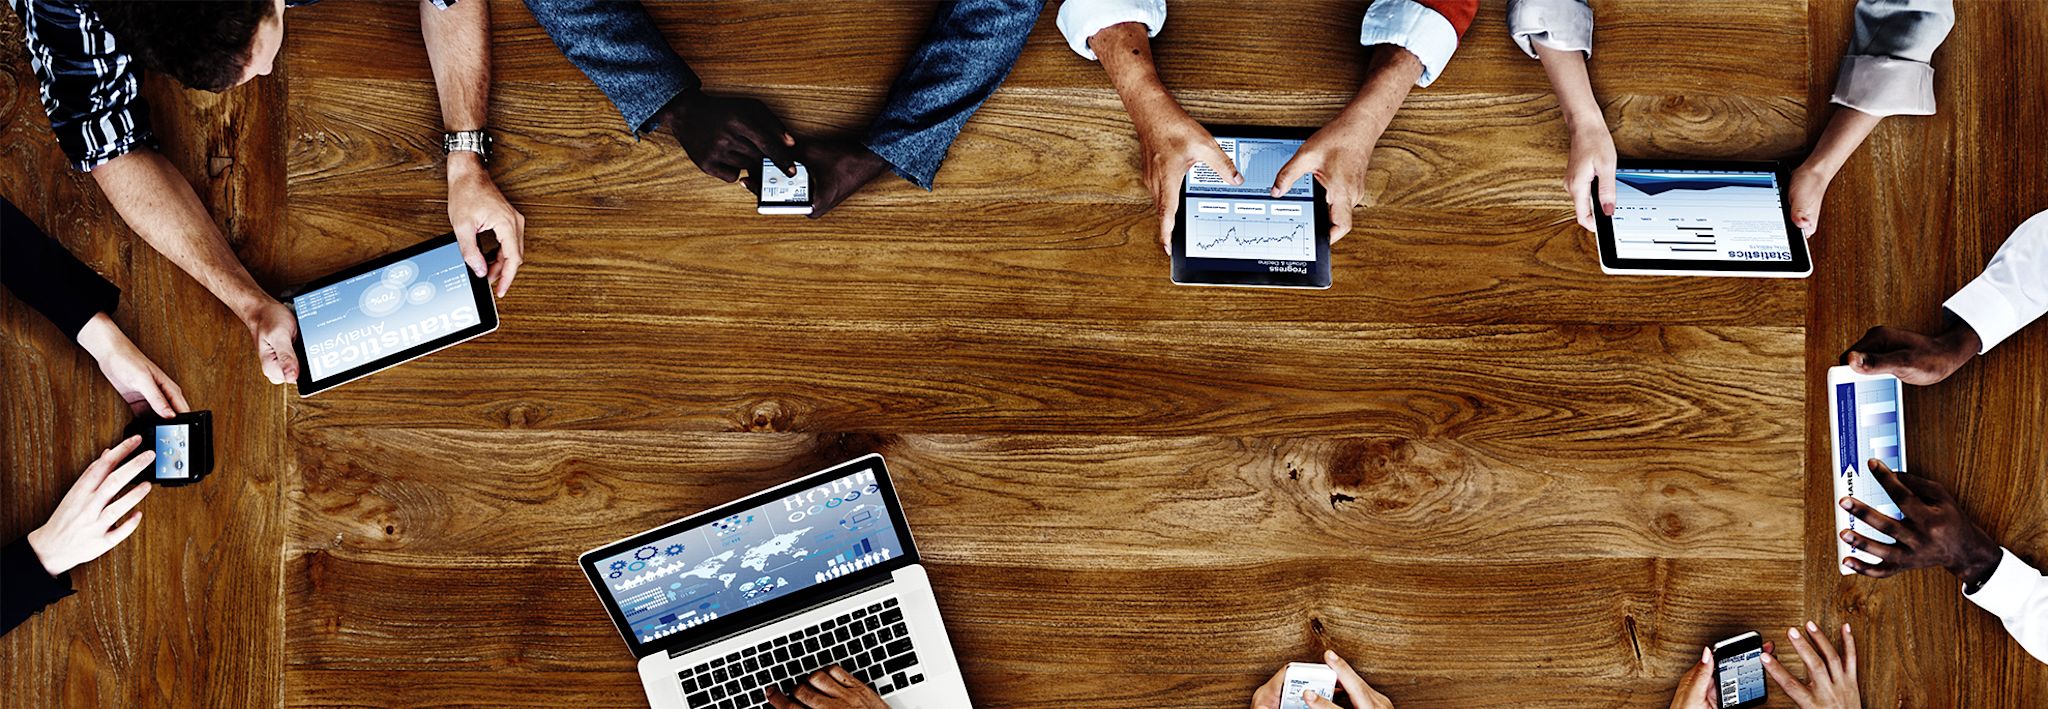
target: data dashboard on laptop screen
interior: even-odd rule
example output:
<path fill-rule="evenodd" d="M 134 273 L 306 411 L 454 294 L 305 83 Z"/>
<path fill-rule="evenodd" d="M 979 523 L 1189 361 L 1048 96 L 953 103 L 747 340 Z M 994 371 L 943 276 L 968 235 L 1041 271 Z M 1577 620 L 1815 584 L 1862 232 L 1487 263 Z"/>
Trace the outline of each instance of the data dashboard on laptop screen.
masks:
<path fill-rule="evenodd" d="M 872 470 L 865 470 L 790 493 L 765 504 L 637 545 L 633 549 L 594 562 L 605 591 L 616 603 L 637 642 L 649 642 L 883 562 L 903 554 L 893 516 Z"/>
<path fill-rule="evenodd" d="M 1624 260 L 1795 261 L 1784 214 L 1777 174 L 1767 171 L 1621 169 L 1616 172 L 1616 203 L 1612 219 L 1616 256 Z"/>
<path fill-rule="evenodd" d="M 307 356 L 308 375 L 315 381 L 357 368 L 481 322 L 459 245 L 452 243 L 347 280 L 295 296 L 293 302 Z"/>
<path fill-rule="evenodd" d="M 1302 140 L 1218 137 L 1217 142 L 1242 173 L 1244 184 L 1232 185 L 1208 165 L 1198 163 L 1189 174 L 1186 196 L 1185 256 L 1196 258 L 1283 261 L 1315 261 L 1317 256 L 1312 177 L 1304 176 L 1289 186 L 1279 199 L 1272 198 L 1271 189 L 1280 171 L 1302 145 Z"/>

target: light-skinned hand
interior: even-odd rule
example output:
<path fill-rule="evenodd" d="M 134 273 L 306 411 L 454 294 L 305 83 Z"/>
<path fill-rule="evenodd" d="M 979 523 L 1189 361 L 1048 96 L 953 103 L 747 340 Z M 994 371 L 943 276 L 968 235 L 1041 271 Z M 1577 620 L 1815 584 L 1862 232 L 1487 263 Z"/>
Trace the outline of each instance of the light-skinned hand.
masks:
<path fill-rule="evenodd" d="M 1947 329 L 1932 337 L 1908 330 L 1881 326 L 1872 328 L 1844 354 L 1843 361 L 1861 374 L 1890 374 L 1909 384 L 1924 386 L 1941 382 L 1965 365 L 1979 353 L 1983 343 L 1974 328 L 1960 318 L 1950 316 Z"/>
<path fill-rule="evenodd" d="M 1594 209 L 1598 209 L 1600 214 L 1611 216 L 1615 209 L 1617 156 L 1611 134 L 1603 123 L 1596 125 L 1588 125 L 1573 131 L 1565 177 L 1565 186 L 1574 203 L 1576 219 L 1582 228 L 1597 233 L 1598 229 Z"/>
<path fill-rule="evenodd" d="M 1338 684 L 1333 694 L 1349 696 L 1355 709 L 1392 709 L 1393 705 L 1390 699 L 1373 688 L 1342 658 L 1333 651 L 1325 651 L 1324 663 L 1337 672 Z M 1263 685 L 1254 692 L 1251 705 L 1254 709 L 1278 709 L 1283 699 L 1281 695 L 1285 687 L 1286 668 L 1282 667 Z M 1341 709 L 1334 701 L 1334 697 L 1321 697 L 1312 691 L 1304 692 L 1303 699 L 1311 709 Z"/>
<path fill-rule="evenodd" d="M 1160 222 L 1159 238 L 1162 248 L 1170 252 L 1170 242 L 1180 206 L 1180 192 L 1184 179 L 1197 163 L 1205 164 L 1233 185 L 1242 185 L 1243 179 L 1236 167 L 1207 129 L 1193 119 L 1169 97 L 1157 105 L 1139 109 L 1132 114 L 1140 147 L 1141 179 L 1152 198 Z"/>
<path fill-rule="evenodd" d="M 1842 647 L 1840 653 L 1815 623 L 1809 621 L 1804 628 L 1788 628 L 1788 637 L 1807 668 L 1811 684 L 1799 682 L 1767 649 L 1763 659 L 1767 676 L 1785 692 L 1800 709 L 1860 709 L 1862 705 L 1858 686 L 1856 650 L 1849 626 L 1845 624 L 1841 627 Z"/>
<path fill-rule="evenodd" d="M 283 384 L 297 381 L 300 366 L 293 345 L 297 332 L 296 319 L 290 309 L 281 302 L 268 301 L 257 306 L 245 316 L 244 321 L 254 339 L 262 370 L 272 384 Z"/>
<path fill-rule="evenodd" d="M 1331 243 L 1341 240 L 1352 228 L 1353 210 L 1364 201 L 1367 171 L 1378 133 L 1369 123 L 1341 115 L 1309 138 L 1279 172 L 1270 194 L 1277 199 L 1291 185 L 1305 175 L 1312 175 L 1324 186 L 1331 219 Z"/>
<path fill-rule="evenodd" d="M 1711 648 L 1703 648 L 1700 662 L 1695 664 L 1682 676 L 1670 705 L 1670 709 L 1717 709 L 1717 703 L 1714 684 L 1714 666 Z M 1770 652 L 1767 647 L 1766 656 Z"/>
<path fill-rule="evenodd" d="M 146 450 L 140 455 L 129 457 L 143 442 L 142 436 L 133 436 L 105 452 L 88 467 L 61 500 L 48 521 L 28 535 L 27 541 L 46 571 L 56 577 L 79 565 L 98 558 L 130 536 L 139 524 L 142 512 L 135 507 L 151 492 L 151 483 L 144 482 L 122 493 L 123 489 L 155 461 L 154 450 Z"/>
<path fill-rule="evenodd" d="M 769 704 L 777 709 L 890 709 L 872 688 L 837 665 L 813 673 L 797 688 L 793 695 L 786 695 L 773 686 L 764 689 L 764 697 Z"/>
<path fill-rule="evenodd" d="M 465 261 L 475 275 L 489 279 L 496 297 L 504 298 L 523 261 L 523 236 L 525 219 L 504 197 L 491 178 L 480 157 L 473 152 L 459 151 L 450 154 L 448 165 L 448 215 Z M 479 234 L 488 231 L 494 235 L 498 244 L 498 260 L 487 267 L 479 242 Z"/>
<path fill-rule="evenodd" d="M 135 414 L 150 411 L 166 418 L 191 410 L 180 387 L 138 349 L 106 313 L 98 313 L 79 331 L 77 340 L 98 362 L 102 372 Z"/>
<path fill-rule="evenodd" d="M 1893 544 L 1879 542 L 1852 530 L 1842 530 L 1839 537 L 1850 546 L 1879 558 L 1875 564 L 1850 556 L 1841 562 L 1853 572 L 1881 579 L 1908 570 L 1939 566 L 1947 569 L 1965 584 L 1978 585 L 1989 579 L 2004 554 L 2000 546 L 1966 517 L 1951 493 L 1940 483 L 1912 474 L 1896 472 L 1877 459 L 1867 462 L 1870 472 L 1906 517 L 1897 520 L 1852 497 L 1842 497 L 1837 504 L 1877 531 L 1894 538 Z"/>
<path fill-rule="evenodd" d="M 1798 167 L 1793 171 L 1787 195 L 1794 225 L 1801 229 L 1803 237 L 1811 237 L 1817 230 L 1827 190 L 1836 172 L 1832 167 L 1810 163 Z"/>

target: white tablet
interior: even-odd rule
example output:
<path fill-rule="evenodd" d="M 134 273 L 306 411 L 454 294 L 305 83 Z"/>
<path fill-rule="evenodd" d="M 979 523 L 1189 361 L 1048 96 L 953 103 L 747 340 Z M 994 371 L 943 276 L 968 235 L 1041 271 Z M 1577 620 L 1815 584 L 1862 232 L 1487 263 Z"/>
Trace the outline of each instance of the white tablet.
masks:
<path fill-rule="evenodd" d="M 1784 191 L 1789 179 L 1781 164 L 1773 162 L 1646 160 L 1621 160 L 1617 172 L 1614 215 L 1597 214 L 1602 271 L 1612 274 L 1635 274 L 1803 278 L 1811 274 L 1811 260 L 1804 237 L 1792 220 Z"/>
<path fill-rule="evenodd" d="M 1832 449 L 1831 468 L 1835 498 L 1852 497 L 1895 519 L 1904 519 L 1904 514 L 1867 468 L 1867 460 L 1878 459 L 1895 471 L 1906 471 L 1902 386 L 1898 379 L 1890 375 L 1865 375 L 1843 365 L 1828 369 L 1828 394 Z M 1881 560 L 1855 549 L 1839 539 L 1840 530 L 1852 530 L 1877 542 L 1892 543 L 1894 539 L 1870 527 L 1838 505 L 1832 505 L 1836 520 L 1837 560 L 1852 556 L 1873 564 Z M 1838 564 L 1843 575 L 1854 572 Z"/>

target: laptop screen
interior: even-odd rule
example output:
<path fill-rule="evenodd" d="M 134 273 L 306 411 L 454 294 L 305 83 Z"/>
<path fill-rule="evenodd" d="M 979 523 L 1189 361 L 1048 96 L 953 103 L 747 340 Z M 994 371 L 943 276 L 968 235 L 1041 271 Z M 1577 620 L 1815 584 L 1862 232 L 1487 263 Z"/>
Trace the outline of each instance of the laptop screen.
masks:
<path fill-rule="evenodd" d="M 660 529 L 585 555 L 582 561 L 636 648 L 656 644 L 665 638 L 906 556 L 892 494 L 878 477 L 879 458 L 871 458 L 744 501 L 737 506 Z"/>

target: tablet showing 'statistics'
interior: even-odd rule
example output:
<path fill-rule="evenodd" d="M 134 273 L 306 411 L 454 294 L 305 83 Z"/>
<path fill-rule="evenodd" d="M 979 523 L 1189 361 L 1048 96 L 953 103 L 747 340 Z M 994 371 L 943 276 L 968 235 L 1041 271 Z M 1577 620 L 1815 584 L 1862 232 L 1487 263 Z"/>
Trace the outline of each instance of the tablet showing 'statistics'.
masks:
<path fill-rule="evenodd" d="M 487 280 L 472 275 L 453 236 L 447 235 L 316 281 L 291 300 L 299 324 L 300 394 L 306 396 L 495 330 L 498 321 Z"/>
<path fill-rule="evenodd" d="M 1244 179 L 1241 185 L 1233 185 L 1209 165 L 1196 163 L 1185 181 L 1173 241 L 1173 281 L 1182 284 L 1323 288 L 1329 285 L 1327 208 L 1319 185 L 1307 175 L 1291 183 L 1277 199 L 1271 192 L 1281 170 L 1305 141 L 1274 129 L 1215 128 L 1213 132 L 1222 151 L 1234 162 Z"/>
<path fill-rule="evenodd" d="M 1609 273 L 1802 277 L 1810 273 L 1810 259 L 1803 236 L 1790 219 L 1785 203 L 1783 173 L 1775 163 L 1748 163 L 1627 160 L 1617 169 L 1614 215 L 1599 215 L 1601 266 Z"/>

